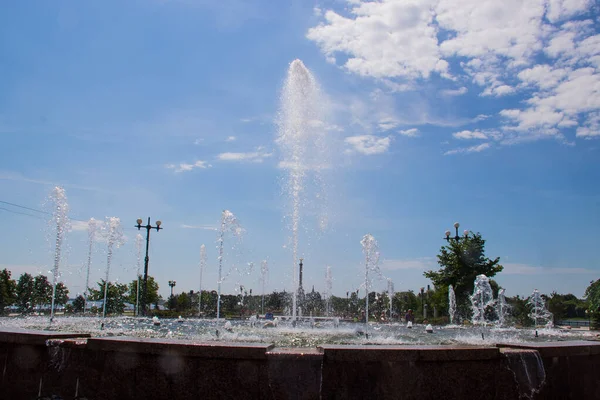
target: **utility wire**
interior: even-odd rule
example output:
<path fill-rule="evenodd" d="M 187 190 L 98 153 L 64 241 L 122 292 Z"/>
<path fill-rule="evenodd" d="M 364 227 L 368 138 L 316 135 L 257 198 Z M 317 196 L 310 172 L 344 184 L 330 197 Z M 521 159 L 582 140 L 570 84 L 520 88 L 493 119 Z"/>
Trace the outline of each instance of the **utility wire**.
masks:
<path fill-rule="evenodd" d="M 45 211 L 13 203 L 5 201 L 0 200 L 0 203 L 23 209 L 32 211 L 48 215 L 52 215 L 52 213 Z M 1 210 L 3 210 L 17 214 L 25 215 L 40 219 L 44 219 L 39 216 L 34 215 L 26 213 L 16 211 L 12 210 L 2 207 L 0 207 Z M 87 221 L 69 217 L 70 220 L 78 221 L 83 222 L 87 222 Z"/>
<path fill-rule="evenodd" d="M 44 219 L 39 216 L 35 215 L 21 212 L 12 210 L 2 207 L 0 207 L 0 210 L 2 210 L 16 214 L 24 215 L 29 216 L 34 218 L 43 220 Z"/>
<path fill-rule="evenodd" d="M 41 213 L 46 214 L 51 214 L 51 213 L 44 211 L 16 204 L 0 200 L 0 203 L 6 204 L 12 206 L 24 209 Z"/>

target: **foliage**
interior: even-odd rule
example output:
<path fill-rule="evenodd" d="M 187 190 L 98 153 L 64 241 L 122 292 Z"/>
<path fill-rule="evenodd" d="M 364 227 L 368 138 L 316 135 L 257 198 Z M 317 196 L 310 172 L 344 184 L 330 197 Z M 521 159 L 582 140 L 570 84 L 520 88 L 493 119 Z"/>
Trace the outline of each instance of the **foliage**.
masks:
<path fill-rule="evenodd" d="M 68 294 L 69 294 L 69 290 L 68 289 L 62 282 L 58 282 L 56 285 L 55 298 L 55 304 L 60 305 L 65 305 L 69 299 Z"/>
<path fill-rule="evenodd" d="M 591 318 L 593 318 L 595 328 L 600 328 L 600 279 L 595 281 L 591 281 L 589 286 L 586 288 L 585 295 L 589 305 L 589 311 L 591 314 Z"/>
<path fill-rule="evenodd" d="M 83 312 L 84 310 L 85 303 L 85 299 L 82 295 L 78 295 L 73 301 L 72 306 L 73 312 L 77 313 L 79 312 Z"/>
<path fill-rule="evenodd" d="M 16 298 L 16 283 L 11 277 L 11 272 L 5 268 L 4 270 L 0 271 L 0 315 L 3 315 L 5 312 L 5 308 L 11 305 L 15 302 Z"/>
<path fill-rule="evenodd" d="M 548 309 L 553 315 L 555 325 L 559 320 L 574 318 L 587 318 L 586 310 L 588 309 L 588 304 L 585 300 L 578 299 L 575 295 L 571 294 L 561 295 L 553 291 L 548 299 Z"/>
<path fill-rule="evenodd" d="M 438 257 L 438 264 L 442 267 L 437 271 L 426 271 L 423 275 L 431 280 L 437 288 L 453 286 L 455 291 L 458 308 L 464 313 L 468 307 L 468 303 L 469 295 L 473 292 L 475 277 L 481 274 L 491 277 L 502 271 L 503 267 L 499 265 L 500 257 L 491 260 L 485 256 L 485 241 L 479 233 L 474 233 L 470 232 L 459 241 L 452 240 L 446 245 L 441 247 Z"/>
<path fill-rule="evenodd" d="M 106 306 L 106 314 L 122 314 L 125 308 L 125 303 L 127 299 L 128 287 L 126 284 L 113 283 L 109 282 L 108 283 Z M 94 301 L 104 301 L 105 280 L 102 280 L 97 283 L 98 289 L 89 288 L 89 295 L 88 299 Z"/>
<path fill-rule="evenodd" d="M 147 281 L 147 290 L 146 305 L 158 305 L 158 303 L 161 298 L 159 294 L 159 285 L 152 276 L 148 276 Z M 132 304 L 136 307 L 137 303 L 137 295 L 138 291 L 137 287 L 138 283 L 138 279 L 136 279 L 131 281 L 128 285 L 127 297 L 126 301 Z M 139 282 L 140 288 L 139 287 L 140 304 L 143 291 L 143 277 L 139 277 Z"/>
<path fill-rule="evenodd" d="M 27 273 L 23 273 L 19 278 L 17 282 L 16 289 L 16 304 L 20 312 L 31 312 L 33 308 L 34 277 Z"/>
<path fill-rule="evenodd" d="M 52 286 L 45 275 L 40 274 L 34 278 L 34 286 L 32 300 L 32 304 L 38 307 L 38 310 L 41 306 L 50 304 L 52 297 Z"/>

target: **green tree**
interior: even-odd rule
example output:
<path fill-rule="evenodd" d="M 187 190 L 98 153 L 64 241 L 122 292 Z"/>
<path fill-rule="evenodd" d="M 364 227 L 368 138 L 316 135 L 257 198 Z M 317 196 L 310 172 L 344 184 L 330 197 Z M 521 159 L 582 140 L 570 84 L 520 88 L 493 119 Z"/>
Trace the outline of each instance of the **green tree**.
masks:
<path fill-rule="evenodd" d="M 11 277 L 11 272 L 5 268 L 4 270 L 0 271 L 0 315 L 3 315 L 5 312 L 5 308 L 11 305 L 15 302 L 16 298 L 16 283 Z"/>
<path fill-rule="evenodd" d="M 183 292 L 177 296 L 176 297 L 176 302 L 175 309 L 179 312 L 185 312 L 190 311 L 192 303 L 191 300 L 191 296 L 187 293 Z"/>
<path fill-rule="evenodd" d="M 82 312 L 84 311 L 85 299 L 82 295 L 78 295 L 73 301 L 72 305 L 74 313 Z"/>
<path fill-rule="evenodd" d="M 45 275 L 40 274 L 34 278 L 34 286 L 32 299 L 32 303 L 39 308 L 44 305 L 48 305 L 51 303 L 52 295 L 52 286 Z"/>
<path fill-rule="evenodd" d="M 595 281 L 591 281 L 589 286 L 586 288 L 585 295 L 587 301 L 589 305 L 589 312 L 591 312 L 591 318 L 593 318 L 595 328 L 600 328 L 600 279 Z"/>
<path fill-rule="evenodd" d="M 16 304 L 20 312 L 31 312 L 33 309 L 34 280 L 33 276 L 27 273 L 23 273 L 19 278 L 17 282 L 16 289 Z"/>
<path fill-rule="evenodd" d="M 457 304 L 461 313 L 466 314 L 469 296 L 473 292 L 475 277 L 481 274 L 491 277 L 502 271 L 503 267 L 499 264 L 500 258 L 491 260 L 485 256 L 485 241 L 480 234 L 470 232 L 459 241 L 452 240 L 446 245 L 441 247 L 438 257 L 438 264 L 442 267 L 437 271 L 428 271 L 424 272 L 424 276 L 430 279 L 436 287 L 440 287 L 453 285 L 455 292 Z"/>
<path fill-rule="evenodd" d="M 159 285 L 152 276 L 148 276 L 147 283 L 147 295 L 146 302 L 148 306 L 153 305 L 157 305 L 160 299 L 159 292 Z M 136 307 L 136 300 L 138 291 L 137 287 L 138 283 L 138 279 L 135 279 L 128 284 L 127 298 L 127 302 L 128 302 Z M 140 276 L 139 281 L 140 288 L 139 289 L 139 300 L 141 303 L 141 299 L 143 290 L 143 278 Z"/>
<path fill-rule="evenodd" d="M 65 286 L 63 282 L 59 282 L 56 284 L 55 299 L 55 304 L 58 305 L 66 305 L 69 299 L 69 291 L 67 287 Z"/>
<path fill-rule="evenodd" d="M 128 287 L 126 284 L 113 283 L 109 282 L 107 291 L 106 310 L 106 314 L 122 314 L 125 308 L 125 303 L 127 299 Z M 88 299 L 94 301 L 104 301 L 105 280 L 102 280 L 97 283 L 98 289 L 89 288 L 89 293 Z"/>

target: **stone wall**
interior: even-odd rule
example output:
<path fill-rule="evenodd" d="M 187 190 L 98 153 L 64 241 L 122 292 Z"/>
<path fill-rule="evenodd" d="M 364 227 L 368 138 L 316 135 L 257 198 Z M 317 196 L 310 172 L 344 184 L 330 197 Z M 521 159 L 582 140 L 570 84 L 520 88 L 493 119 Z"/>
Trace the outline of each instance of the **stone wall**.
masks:
<path fill-rule="evenodd" d="M 600 342 L 570 342 L 523 344 L 499 344 L 495 347 L 407 346 L 341 346 L 329 345 L 311 349 L 297 348 L 275 348 L 267 344 L 175 341 L 171 340 L 118 337 L 91 338 L 86 335 L 46 331 L 0 331 L 0 366 L 3 370 L 0 385 L 0 399 L 36 399 L 39 395 L 68 400 L 79 398 L 110 400 L 135 399 L 375 399 L 513 399 L 524 398 L 547 399 L 600 399 Z"/>

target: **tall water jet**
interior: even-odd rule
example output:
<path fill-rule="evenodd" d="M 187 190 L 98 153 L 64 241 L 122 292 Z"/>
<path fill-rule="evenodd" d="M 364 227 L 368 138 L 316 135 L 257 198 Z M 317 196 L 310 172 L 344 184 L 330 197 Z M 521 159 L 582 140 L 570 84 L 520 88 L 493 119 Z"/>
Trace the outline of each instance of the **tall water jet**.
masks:
<path fill-rule="evenodd" d="M 333 280 L 332 275 L 331 266 L 327 266 L 326 269 L 325 283 L 326 287 L 325 289 L 326 303 L 326 315 L 329 316 L 330 314 L 331 302 L 332 292 L 332 288 Z"/>
<path fill-rule="evenodd" d="M 88 248 L 87 267 L 85 288 L 84 295 L 84 305 L 83 310 L 85 314 L 87 307 L 87 302 L 89 294 L 89 282 L 91 266 L 95 240 L 96 233 L 98 226 L 98 221 L 91 217 L 88 223 Z"/>
<path fill-rule="evenodd" d="M 497 326 L 504 326 L 508 317 L 510 308 L 506 300 L 505 293 L 505 289 L 499 289 L 496 305 L 496 312 L 498 317 Z"/>
<path fill-rule="evenodd" d="M 70 223 L 68 215 L 69 208 L 66 195 L 64 188 L 58 186 L 54 188 L 49 196 L 49 200 L 52 204 L 52 216 L 49 222 L 51 230 L 55 234 L 54 247 L 54 263 L 52 272 L 53 276 L 52 290 L 51 313 L 50 321 L 52 321 L 54 316 L 54 309 L 56 293 L 56 287 L 60 275 L 59 272 L 59 267 L 61 259 L 61 253 L 64 237 L 70 227 Z"/>
<path fill-rule="evenodd" d="M 267 278 L 268 270 L 268 264 L 267 260 L 262 260 L 261 263 L 261 284 L 262 288 L 261 309 L 261 313 L 264 314 L 264 308 L 265 290 L 265 286 Z"/>
<path fill-rule="evenodd" d="M 322 202 L 326 198 L 321 171 L 328 166 L 329 160 L 325 143 L 325 124 L 323 120 L 323 105 L 318 84 L 313 76 L 300 60 L 294 60 L 289 67 L 286 80 L 281 93 L 281 104 L 278 122 L 278 134 L 277 143 L 280 149 L 281 157 L 280 166 L 286 170 L 287 178 L 284 185 L 284 190 L 291 204 L 289 214 L 285 217 L 292 219 L 289 223 L 291 232 L 293 292 L 292 301 L 292 318 L 296 320 L 298 289 L 298 274 L 297 270 L 298 258 L 299 232 L 301 224 L 301 207 L 307 205 L 306 197 L 307 179 L 310 173 L 318 187 L 315 199 Z M 319 228 L 323 228 L 327 218 L 320 216 L 318 223 Z"/>
<path fill-rule="evenodd" d="M 547 310 L 545 305 L 545 301 L 542 296 L 537 289 L 535 289 L 527 302 L 530 309 L 529 317 L 534 320 L 534 323 L 536 330 L 538 326 L 538 321 L 542 321 L 544 326 L 548 326 L 552 320 L 553 314 Z"/>
<path fill-rule="evenodd" d="M 393 308 L 393 307 L 394 285 L 392 280 L 390 279 L 392 278 L 388 278 L 387 281 L 387 287 L 389 302 L 389 318 L 390 322 L 392 320 Z"/>
<path fill-rule="evenodd" d="M 103 318 L 107 317 L 106 316 L 108 287 L 109 283 L 109 275 L 110 269 L 114 248 L 119 248 L 124 242 L 123 234 L 119 217 L 107 217 L 105 221 L 104 226 L 107 243 L 107 261 L 105 277 L 105 282 L 103 304 Z"/>
<path fill-rule="evenodd" d="M 372 235 L 368 234 L 361 239 L 362 250 L 365 257 L 365 284 L 364 282 L 366 296 L 365 299 L 365 326 L 368 327 L 369 313 L 369 291 L 371 287 L 373 273 L 374 273 L 380 276 L 381 274 L 378 263 L 379 261 L 379 254 L 378 243 Z M 371 275 L 368 273 L 371 272 Z"/>
<path fill-rule="evenodd" d="M 231 232 L 235 236 L 240 236 L 242 232 L 242 229 L 235 215 L 230 210 L 223 210 L 221 217 L 221 221 L 218 242 L 218 249 L 219 253 L 218 260 L 218 287 L 217 310 L 217 324 L 220 318 L 221 288 L 222 282 L 224 278 L 222 273 L 224 256 L 224 246 L 225 236 L 227 232 Z"/>
<path fill-rule="evenodd" d="M 494 306 L 495 302 L 489 280 L 490 279 L 486 276 L 482 274 L 476 277 L 473 294 L 470 298 L 471 300 L 473 316 L 472 317 L 472 323 L 475 325 L 486 325 L 486 310 L 490 307 Z"/>
<path fill-rule="evenodd" d="M 141 264 L 143 244 L 144 240 L 142 235 L 138 233 L 135 240 L 137 269 L 137 274 L 136 297 L 136 306 L 135 310 L 136 312 L 136 316 L 139 316 L 139 306 L 140 288 L 140 284 L 142 279 L 141 270 Z"/>
<path fill-rule="evenodd" d="M 448 307 L 449 318 L 450 324 L 454 324 L 456 320 L 456 308 L 457 310 L 456 302 L 456 298 L 454 289 L 452 285 L 449 285 L 448 291 L 449 309 Z"/>
<path fill-rule="evenodd" d="M 199 266 L 200 272 L 199 289 L 198 302 L 198 306 L 199 316 L 203 315 L 202 314 L 202 285 L 203 271 L 206 265 L 206 248 L 204 244 L 203 243 L 200 247 L 200 261 Z"/>

